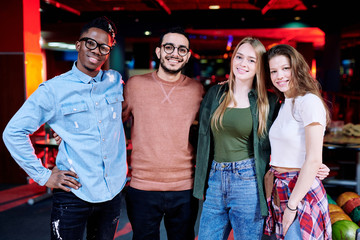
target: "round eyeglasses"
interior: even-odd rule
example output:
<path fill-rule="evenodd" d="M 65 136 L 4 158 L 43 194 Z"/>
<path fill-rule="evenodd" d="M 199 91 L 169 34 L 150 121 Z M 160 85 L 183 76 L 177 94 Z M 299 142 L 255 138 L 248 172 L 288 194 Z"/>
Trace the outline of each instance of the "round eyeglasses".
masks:
<path fill-rule="evenodd" d="M 183 57 L 187 55 L 189 51 L 189 49 L 184 46 L 175 47 L 173 44 L 167 43 L 162 45 L 164 49 L 165 53 L 170 54 L 172 54 L 177 47 L 178 54 Z"/>
<path fill-rule="evenodd" d="M 93 50 L 99 47 L 99 50 L 102 55 L 106 55 L 109 54 L 112 49 L 112 47 L 106 44 L 100 44 L 95 40 L 91 38 L 86 37 L 79 39 L 80 43 L 81 41 L 85 41 L 85 45 L 89 50 Z"/>

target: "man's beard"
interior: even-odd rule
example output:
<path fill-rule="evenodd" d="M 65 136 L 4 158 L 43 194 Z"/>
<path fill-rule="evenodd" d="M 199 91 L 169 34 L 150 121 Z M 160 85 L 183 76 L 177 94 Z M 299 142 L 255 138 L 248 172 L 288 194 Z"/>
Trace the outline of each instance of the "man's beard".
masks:
<path fill-rule="evenodd" d="M 184 62 L 183 65 L 180 66 L 180 68 L 173 70 L 167 68 L 164 63 L 164 60 L 160 60 L 160 63 L 161 67 L 164 71 L 165 72 L 172 74 L 176 74 L 183 70 L 184 69 L 186 64 Z"/>

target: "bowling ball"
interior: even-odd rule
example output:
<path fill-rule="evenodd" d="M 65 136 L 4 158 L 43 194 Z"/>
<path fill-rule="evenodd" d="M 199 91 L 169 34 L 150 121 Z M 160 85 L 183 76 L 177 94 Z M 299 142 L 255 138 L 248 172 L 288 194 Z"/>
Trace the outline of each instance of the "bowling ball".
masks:
<path fill-rule="evenodd" d="M 357 229 L 359 229 L 360 227 L 355 223 L 351 221 L 345 220 L 341 220 L 336 222 L 332 225 L 332 236 L 333 240 L 354 240 L 356 239 L 356 235 Z"/>

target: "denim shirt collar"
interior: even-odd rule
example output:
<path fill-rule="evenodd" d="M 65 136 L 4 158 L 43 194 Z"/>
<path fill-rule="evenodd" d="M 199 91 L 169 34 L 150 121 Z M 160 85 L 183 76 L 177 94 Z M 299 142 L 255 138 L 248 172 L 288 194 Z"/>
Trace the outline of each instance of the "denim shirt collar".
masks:
<path fill-rule="evenodd" d="M 100 69 L 99 73 L 94 77 L 92 77 L 82 72 L 78 69 L 76 65 L 77 61 L 75 61 L 72 68 L 72 71 L 83 83 L 88 84 L 93 78 L 96 82 L 100 82 L 102 79 L 103 71 Z"/>

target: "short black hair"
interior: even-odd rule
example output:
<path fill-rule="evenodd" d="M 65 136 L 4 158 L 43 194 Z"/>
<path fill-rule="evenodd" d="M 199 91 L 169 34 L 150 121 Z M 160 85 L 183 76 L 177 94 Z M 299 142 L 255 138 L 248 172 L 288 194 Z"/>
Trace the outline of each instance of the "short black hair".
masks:
<path fill-rule="evenodd" d="M 109 34 L 110 34 L 113 44 L 115 44 L 115 35 L 117 32 L 117 30 L 115 24 L 108 18 L 104 16 L 96 18 L 84 25 L 80 32 L 80 36 L 91 28 L 98 28 L 102 30 L 103 30 Z"/>
<path fill-rule="evenodd" d="M 184 28 L 183 28 L 179 26 L 175 26 L 170 28 L 160 36 L 159 43 L 159 45 L 160 47 L 163 41 L 164 36 L 167 34 L 171 33 L 175 33 L 180 34 L 186 37 L 189 43 L 189 50 L 190 48 L 190 39 L 189 35 L 185 32 Z"/>

